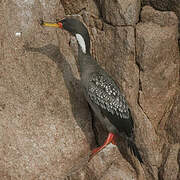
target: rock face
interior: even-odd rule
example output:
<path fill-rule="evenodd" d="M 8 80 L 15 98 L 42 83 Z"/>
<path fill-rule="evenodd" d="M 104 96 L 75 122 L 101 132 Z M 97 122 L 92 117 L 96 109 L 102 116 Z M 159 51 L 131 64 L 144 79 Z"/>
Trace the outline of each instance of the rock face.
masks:
<path fill-rule="evenodd" d="M 177 179 L 179 169 L 177 160 L 178 156 L 179 148 L 180 150 L 180 146 L 179 144 L 175 144 L 171 146 L 169 152 L 164 168 L 164 170 L 163 179 L 166 180 L 166 179 L 168 180 L 172 180 Z"/>
<path fill-rule="evenodd" d="M 24 2 L 22 5 L 14 1 L 7 3 L 3 3 L 1 11 L 4 18 L 1 19 L 3 26 L 1 32 L 1 61 L 0 72 L 1 76 L 0 81 L 0 115 L 1 119 L 0 124 L 1 131 L 0 136 L 0 160 L 0 175 L 1 179 L 53 179 L 60 177 L 65 177 L 71 167 L 82 155 L 86 156 L 93 141 L 93 134 L 91 128 L 91 118 L 87 104 L 81 95 L 78 78 L 78 74 L 74 58 L 71 53 L 70 47 L 67 51 L 67 46 L 62 44 L 58 45 L 58 37 L 56 31 L 52 30 L 46 30 L 39 26 L 38 22 L 39 16 L 33 15 L 33 12 L 39 9 L 30 10 L 36 5 L 29 1 Z M 56 8 L 55 1 L 54 4 L 35 4 L 43 11 Z M 20 13 L 24 13 L 24 8 L 28 9 L 23 19 Z M 62 38 L 64 43 L 68 45 L 66 38 Z M 33 49 L 29 48 L 27 44 L 24 48 L 27 41 Z M 27 21 L 29 15 L 31 20 Z M 61 12 L 64 12 L 62 7 Z M 59 48 L 63 49 L 60 52 Z"/>
<path fill-rule="evenodd" d="M 90 163 L 78 171 L 73 173 L 70 175 L 68 176 L 70 177 L 74 180 L 80 180 L 78 179 L 87 180 L 104 180 L 102 179 L 108 180 L 112 179 L 112 178 L 116 180 L 133 179 L 137 179 L 136 176 L 136 174 L 134 170 L 130 164 L 126 161 L 124 159 L 120 154 L 118 150 L 115 146 L 110 144 L 111 145 L 108 145 L 106 149 L 105 149 L 92 159 Z"/>
<path fill-rule="evenodd" d="M 180 13 L 179 9 L 180 11 L 180 5 L 178 0 L 170 0 L 172 1 L 168 0 L 164 0 L 160 1 L 156 0 L 144 0 L 144 4 L 152 5 L 153 7 L 159 10 L 166 11 L 173 11 L 177 12 L 178 15 Z"/>
<path fill-rule="evenodd" d="M 175 12 L 180 22 L 180 3 L 179 0 L 160 0 L 162 1 L 156 0 L 143 0 L 142 3 L 144 5 L 150 5 L 156 9 L 162 11 L 171 11 Z M 180 23 L 179 24 L 179 33 L 180 31 Z M 180 38 L 180 35 L 179 36 Z"/>
<path fill-rule="evenodd" d="M 86 8 L 88 4 L 88 0 L 77 0 L 79 1 L 75 0 L 67 0 L 69 1 L 65 0 L 61 0 L 61 2 L 64 8 L 66 14 L 74 14 L 79 13 L 82 9 Z"/>
<path fill-rule="evenodd" d="M 118 25 L 134 25 L 138 22 L 139 18 L 140 6 L 140 0 L 125 0 L 127 1 L 121 0 L 102 0 L 101 4 L 102 8 L 102 14 L 104 19 L 109 23 L 115 26 Z"/>
<path fill-rule="evenodd" d="M 156 128 L 160 122 L 157 120 L 162 120 L 164 115 L 168 110 L 173 98 L 176 91 L 176 87 L 178 84 L 179 77 L 178 76 L 179 71 L 178 67 L 179 59 L 177 39 L 177 24 L 178 22 L 175 14 L 171 14 L 163 12 L 164 16 L 163 16 L 166 20 L 166 27 L 163 21 L 162 15 L 160 16 L 153 9 L 148 7 L 144 7 L 142 13 L 142 19 L 143 23 L 139 23 L 136 28 L 137 36 L 136 46 L 137 50 L 137 61 L 141 69 L 140 72 L 140 76 L 141 88 L 139 101 L 140 105 L 149 119 L 153 121 L 154 128 Z M 167 19 L 172 19 L 169 24 Z M 169 61 L 170 58 L 173 57 L 173 61 Z M 161 125 L 165 125 L 161 121 Z"/>
<path fill-rule="evenodd" d="M 144 23 L 152 22 L 152 23 L 162 26 L 174 26 L 175 29 L 178 23 L 178 20 L 176 15 L 171 11 L 158 11 L 154 9 L 150 6 L 146 6 L 144 7 L 143 8 L 141 14 L 141 21 Z"/>
<path fill-rule="evenodd" d="M 180 142 L 180 125 L 179 121 L 180 115 L 180 91 L 178 90 L 177 89 L 177 93 L 174 104 L 173 105 L 171 113 L 170 113 L 167 122 L 166 120 L 165 128 L 167 132 L 169 141 L 172 143 L 176 143 Z"/>
<path fill-rule="evenodd" d="M 0 2 L 0 21 L 1 25 L 0 32 L 0 137 L 0 179 L 43 179 L 102 180 L 120 180 L 145 179 L 149 180 L 160 179 L 174 180 L 180 178 L 178 157 L 180 140 L 179 129 L 179 89 L 179 67 L 178 28 L 177 10 L 176 15 L 172 12 L 161 12 L 149 6 L 143 7 L 140 13 L 140 0 L 131 1 L 99 0 L 93 1 L 89 0 L 47 1 L 16 1 L 12 0 Z M 78 18 L 86 23 L 89 30 L 92 42 L 92 54 L 114 79 L 124 93 L 132 110 L 135 123 L 136 142 L 145 163 L 141 166 L 127 149 L 125 142 L 120 139 L 117 146 L 109 145 L 89 162 L 87 162 L 90 150 L 98 144 L 102 144 L 107 135 L 106 131 L 90 112 L 87 104 L 82 95 L 76 63 L 76 41 L 66 32 L 50 28 L 44 28 L 39 25 L 39 20 L 43 18 L 48 21 L 53 21 L 57 18 L 62 18 L 66 15 L 78 13 Z M 165 8 L 174 6 L 178 1 L 154 1 L 148 0 L 149 5 L 162 7 L 166 10 L 173 10 Z"/>

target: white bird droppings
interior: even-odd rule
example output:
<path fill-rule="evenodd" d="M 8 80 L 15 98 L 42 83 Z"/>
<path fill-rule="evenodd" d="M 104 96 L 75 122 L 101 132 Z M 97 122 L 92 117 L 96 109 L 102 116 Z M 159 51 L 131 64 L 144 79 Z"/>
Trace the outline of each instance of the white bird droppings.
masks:
<path fill-rule="evenodd" d="M 21 37 L 22 33 L 20 32 L 16 32 L 15 35 L 17 37 Z"/>

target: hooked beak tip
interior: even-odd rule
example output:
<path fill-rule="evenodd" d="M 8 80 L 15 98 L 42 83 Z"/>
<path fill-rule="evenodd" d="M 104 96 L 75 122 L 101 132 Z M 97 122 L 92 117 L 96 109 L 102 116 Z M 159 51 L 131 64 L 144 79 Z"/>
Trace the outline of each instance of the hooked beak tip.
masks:
<path fill-rule="evenodd" d="M 41 21 L 39 22 L 42 27 L 44 25 L 44 21 L 43 20 L 39 20 Z"/>

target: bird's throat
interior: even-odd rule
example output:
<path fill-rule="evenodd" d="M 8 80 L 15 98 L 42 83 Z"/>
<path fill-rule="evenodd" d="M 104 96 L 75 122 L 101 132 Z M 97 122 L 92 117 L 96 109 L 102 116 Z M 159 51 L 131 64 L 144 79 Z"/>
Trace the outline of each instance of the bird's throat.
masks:
<path fill-rule="evenodd" d="M 84 39 L 81 34 L 77 34 L 75 35 L 78 43 L 83 53 L 86 54 L 86 44 Z"/>

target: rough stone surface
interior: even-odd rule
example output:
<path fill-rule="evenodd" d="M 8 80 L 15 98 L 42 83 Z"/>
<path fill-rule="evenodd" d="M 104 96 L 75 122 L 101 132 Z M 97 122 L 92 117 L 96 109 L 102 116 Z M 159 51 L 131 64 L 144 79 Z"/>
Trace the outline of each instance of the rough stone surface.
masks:
<path fill-rule="evenodd" d="M 167 11 L 167 10 L 171 11 L 175 11 L 180 7 L 179 4 L 179 0 L 160 0 L 162 1 L 156 0 L 145 0 L 146 2 L 144 3 L 147 3 L 151 5 L 155 8 L 162 11 Z"/>
<path fill-rule="evenodd" d="M 154 8 L 161 11 L 171 11 L 175 12 L 179 20 L 179 39 L 180 37 L 180 4 L 179 0 L 160 0 L 162 1 L 156 0 L 143 0 L 143 4 L 146 5 L 150 5 Z"/>
<path fill-rule="evenodd" d="M 143 8 L 141 14 L 141 20 L 143 23 L 146 22 L 151 22 L 161 26 L 177 26 L 178 24 L 178 19 L 174 12 L 170 11 L 165 11 L 161 12 L 154 9 L 150 6 L 146 6 L 144 7 Z"/>
<path fill-rule="evenodd" d="M 138 22 L 139 18 L 140 6 L 140 0 L 125 0 L 127 1 L 121 0 L 104 0 L 101 2 L 102 10 L 102 14 L 104 19 L 109 23 L 115 26 L 116 25 L 134 25 Z"/>
<path fill-rule="evenodd" d="M 173 143 L 180 143 L 180 95 L 179 86 L 177 92 L 177 93 L 174 104 L 172 108 L 172 110 L 165 125 L 165 128 L 167 132 L 167 136 L 170 142 Z"/>
<path fill-rule="evenodd" d="M 144 23 L 138 23 L 136 30 L 137 34 L 136 35 L 137 38 L 136 43 L 137 57 L 137 61 L 140 67 L 140 78 L 141 88 L 139 101 L 140 105 L 145 113 L 151 121 L 155 129 L 157 129 L 159 123 L 161 124 L 161 128 L 164 127 L 166 119 L 164 119 L 164 115 L 169 112 L 176 91 L 176 87 L 178 83 L 179 79 L 179 51 L 177 41 L 177 33 L 178 35 L 177 25 L 172 26 L 166 25 L 168 26 L 163 27 L 154 23 L 145 21 Z"/>
<path fill-rule="evenodd" d="M 177 40 L 178 34 L 178 30 L 177 26 L 178 22 L 176 18 L 173 13 L 169 12 L 159 12 L 155 10 L 150 7 L 144 7 L 142 11 L 141 16 L 142 22 L 136 26 L 136 48 L 137 56 L 136 60 L 139 67 L 140 72 L 139 83 L 139 96 L 138 101 L 140 106 L 157 133 L 161 134 L 160 141 L 157 141 L 156 148 L 160 149 L 159 150 L 159 155 L 161 154 L 163 159 L 167 157 L 163 153 L 164 144 L 166 144 L 166 136 L 164 131 L 165 125 L 170 114 L 173 103 L 178 85 L 179 79 L 179 52 Z M 164 160 L 157 156 L 156 157 L 158 161 L 152 161 L 152 159 L 148 162 L 156 162 L 154 165 L 157 167 L 153 169 L 154 179 L 157 179 L 157 170 L 160 166 L 161 160 Z M 175 177 L 171 175 L 171 170 L 166 167 L 166 174 L 163 170 L 164 176 L 160 173 L 159 178 L 167 177 L 167 179 Z M 177 159 L 175 162 L 171 161 L 172 165 L 177 168 Z M 148 176 L 146 172 L 145 170 L 146 176 Z"/>
<path fill-rule="evenodd" d="M 0 168 L 0 179 L 4 179 L 8 178 L 13 179 L 57 179 L 66 175 L 69 170 L 81 156 L 86 156 L 93 139 L 93 134 L 91 130 L 91 119 L 87 104 L 81 95 L 78 80 L 78 73 L 74 58 L 71 53 L 71 50 L 67 48 L 68 42 L 64 33 L 60 32 L 60 36 L 65 36 L 60 40 L 64 41 L 58 44 L 58 37 L 55 29 L 44 29 L 38 25 L 38 21 L 41 17 L 37 14 L 32 14 L 40 9 L 43 11 L 56 9 L 57 0 L 48 4 L 35 4 L 31 1 L 24 1 L 24 4 L 20 1 L 7 1 L 2 3 L 1 8 L 1 12 L 3 12 L 3 18 L 0 18 L 3 25 L 1 28 L 1 42 L 0 91 L 0 115 L 1 119 L 0 124 Z M 56 15 L 50 14 L 46 14 L 47 19 L 56 18 Z M 27 40 L 32 49 L 27 46 L 23 47 Z M 61 7 L 61 17 L 65 16 Z M 37 9 L 32 8 L 36 5 Z M 59 45 L 61 50 L 59 52 Z"/>
<path fill-rule="evenodd" d="M 177 163 L 178 153 L 180 148 L 180 144 L 175 144 L 171 146 L 170 151 L 168 155 L 168 157 L 165 164 L 164 169 L 163 179 L 166 180 L 173 180 L 177 179 L 178 174 L 179 170 L 178 161 Z"/>
<path fill-rule="evenodd" d="M 144 7 L 141 14 L 141 22 L 138 23 L 140 12 L 140 1 L 136 0 L 131 1 L 77 0 L 59 1 L 55 0 L 49 1 L 28 1 L 12 0 L 0 2 L 0 50 L 0 88 L 0 179 L 22 179 L 73 180 L 130 179 L 139 180 L 174 179 L 179 176 L 178 171 L 179 145 L 173 143 L 179 143 L 179 90 L 176 94 L 179 78 L 179 56 L 177 42 L 177 19 L 173 12 L 160 12 L 148 7 Z M 143 166 L 131 155 L 123 139 L 118 139 L 117 146 L 109 145 L 89 162 L 87 162 L 90 150 L 98 144 L 102 144 L 107 136 L 107 132 L 89 110 L 88 106 L 83 97 L 79 83 L 79 76 L 76 64 L 77 48 L 76 40 L 66 32 L 52 28 L 44 28 L 39 26 L 39 20 L 53 21 L 78 12 L 77 18 L 85 22 L 90 32 L 92 48 L 92 54 L 114 79 L 125 94 L 132 111 L 135 122 L 135 129 L 136 143 L 144 161 Z"/>
<path fill-rule="evenodd" d="M 142 0 L 141 3 L 142 6 L 149 5 L 150 5 L 150 0 Z"/>
<path fill-rule="evenodd" d="M 80 12 L 81 10 L 86 8 L 88 4 L 88 0 L 61 0 L 61 2 L 64 8 L 65 12 L 67 15 L 72 14 L 76 14 Z"/>
<path fill-rule="evenodd" d="M 92 159 L 90 163 L 85 166 L 81 166 L 83 167 L 78 171 L 74 173 L 73 173 L 69 176 L 73 179 L 72 180 L 97 180 L 106 179 L 104 180 L 115 179 L 121 180 L 128 179 L 132 179 L 136 180 L 137 179 L 136 174 L 134 170 L 130 164 L 126 161 L 125 160 L 120 153 L 119 154 L 118 148 L 111 144 L 106 147 L 105 149 Z"/>

